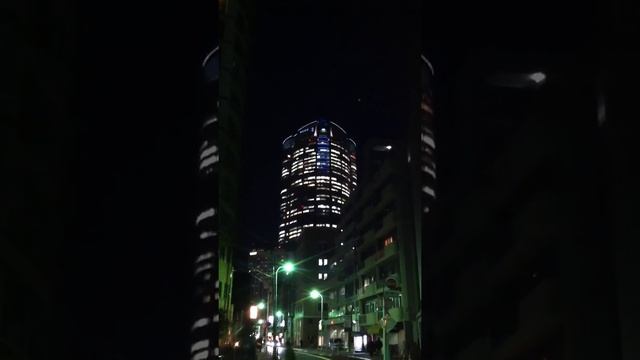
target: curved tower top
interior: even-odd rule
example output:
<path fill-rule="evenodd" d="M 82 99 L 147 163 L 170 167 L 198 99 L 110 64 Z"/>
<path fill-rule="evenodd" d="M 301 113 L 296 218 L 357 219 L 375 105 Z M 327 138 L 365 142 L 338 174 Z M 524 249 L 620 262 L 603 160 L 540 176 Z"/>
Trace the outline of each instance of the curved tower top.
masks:
<path fill-rule="evenodd" d="M 302 126 L 293 134 L 283 141 L 281 204 L 280 208 L 281 222 L 279 229 L 278 242 L 281 245 L 297 240 L 304 228 L 315 227 L 337 228 L 344 204 L 357 185 L 356 164 L 356 145 L 341 126 L 325 119 L 318 119 Z"/>

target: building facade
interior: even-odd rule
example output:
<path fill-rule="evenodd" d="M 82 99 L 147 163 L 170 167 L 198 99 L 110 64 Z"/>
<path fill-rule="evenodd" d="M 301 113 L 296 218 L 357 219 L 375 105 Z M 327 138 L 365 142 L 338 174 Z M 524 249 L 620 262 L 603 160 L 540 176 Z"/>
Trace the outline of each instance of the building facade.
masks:
<path fill-rule="evenodd" d="M 296 243 L 304 229 L 314 227 L 337 229 L 342 208 L 357 184 L 356 165 L 356 143 L 348 138 L 345 130 L 335 123 L 320 119 L 303 126 L 294 134 L 286 138 L 283 142 L 281 205 L 280 207 L 281 221 L 279 228 L 278 241 L 279 246 Z"/>
<path fill-rule="evenodd" d="M 218 219 L 219 214 L 217 184 L 218 186 L 219 156 L 217 138 L 219 125 L 217 107 L 214 100 L 207 109 L 207 113 L 202 125 L 201 135 L 202 139 L 199 166 L 199 205 L 200 211 L 197 215 L 195 222 L 199 234 L 196 259 L 194 264 L 195 292 L 193 301 L 194 317 L 191 329 L 192 333 L 191 358 L 195 360 L 214 359 L 218 349 L 218 323 L 219 317 L 218 306 L 219 292 L 217 287 L 218 271 Z M 216 100 L 218 96 L 219 74 L 219 50 L 217 46 L 212 52 L 208 54 L 203 62 L 203 69 L 207 96 Z"/>
<path fill-rule="evenodd" d="M 251 275 L 250 294 L 250 300 L 252 304 L 256 304 L 262 301 L 267 301 L 270 296 L 270 292 L 272 287 L 271 280 L 273 269 L 273 265 L 272 252 L 262 249 L 255 249 L 250 251 L 248 263 L 248 271 Z"/>
<path fill-rule="evenodd" d="M 242 322 L 233 319 L 243 320 L 245 313 L 244 304 L 233 304 L 234 270 L 244 271 L 241 267 L 234 265 L 246 256 L 246 251 L 242 244 L 239 228 L 240 201 L 239 196 L 240 192 L 238 179 L 241 173 L 242 160 L 242 134 L 247 112 L 247 76 L 249 69 L 253 19 L 255 15 L 255 4 L 253 0 L 226 0 L 220 3 L 221 23 L 219 105 L 220 131 L 218 139 L 220 150 L 220 168 L 218 189 L 220 200 L 219 269 L 220 327 L 221 345 L 226 351 L 235 343 L 234 334 Z"/>
<path fill-rule="evenodd" d="M 416 256 L 417 273 L 418 293 L 419 299 L 422 304 L 422 257 L 423 241 L 434 241 L 434 223 L 435 219 L 433 211 L 436 194 L 436 162 L 435 156 L 436 148 L 434 132 L 435 128 L 433 110 L 433 101 L 432 86 L 434 70 L 429 60 L 423 54 L 420 58 L 420 94 L 420 107 L 418 113 L 411 122 L 408 135 L 409 154 L 408 158 L 412 182 L 413 213 L 415 226 Z M 417 312 L 417 338 L 419 347 L 422 348 L 422 308 Z"/>
<path fill-rule="evenodd" d="M 447 103 L 438 107 L 439 138 L 447 138 L 445 149 L 439 145 L 439 164 L 446 164 L 446 170 L 439 168 L 437 241 L 429 242 L 424 252 L 427 259 L 424 263 L 426 352 L 427 359 L 619 359 L 615 305 L 611 246 L 607 236 L 603 200 L 602 146 L 595 78 L 588 75 L 592 69 L 588 62 L 577 64 L 582 57 L 570 53 L 525 55 L 492 51 L 472 52 L 456 60 L 456 66 L 439 75 L 436 90 L 451 95 Z"/>
<path fill-rule="evenodd" d="M 294 286 L 283 304 L 287 308 L 290 315 L 289 335 L 293 342 L 297 346 L 311 347 L 322 346 L 326 344 L 319 335 L 319 322 L 323 311 L 326 317 L 328 310 L 327 297 L 324 297 L 324 309 L 320 298 L 314 299 L 310 297 L 310 291 L 315 290 L 322 291 L 326 289 L 329 277 L 329 259 L 336 247 L 336 239 L 340 233 L 338 229 L 316 228 L 307 228 L 302 232 L 299 245 L 294 253 L 297 269 L 292 282 Z"/>
<path fill-rule="evenodd" d="M 387 142 L 380 145 L 372 145 L 367 148 L 371 151 L 385 153 L 386 157 L 381 166 L 372 172 L 364 187 L 358 190 L 350 200 L 341 223 L 343 229 L 336 241 L 336 252 L 328 259 L 329 267 L 328 281 L 324 290 L 328 313 L 323 323 L 325 341 L 339 339 L 345 347 L 357 351 L 364 351 L 367 342 L 381 338 L 382 330 L 380 320 L 386 315 L 390 317 L 387 337 L 391 353 L 399 355 L 404 352 L 408 343 L 418 342 L 419 332 L 417 318 L 421 308 L 417 278 L 420 270 L 417 266 L 415 228 L 411 187 L 411 171 L 406 158 L 406 147 Z M 391 287 L 386 285 L 389 280 L 393 283 Z"/>

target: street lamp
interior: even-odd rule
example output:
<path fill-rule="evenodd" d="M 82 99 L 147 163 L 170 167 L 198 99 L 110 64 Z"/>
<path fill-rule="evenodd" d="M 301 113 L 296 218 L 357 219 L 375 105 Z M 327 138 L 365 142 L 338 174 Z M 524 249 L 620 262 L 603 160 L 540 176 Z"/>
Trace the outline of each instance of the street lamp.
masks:
<path fill-rule="evenodd" d="M 264 302 L 260 302 L 257 306 L 259 310 L 261 310 L 265 309 L 265 304 Z"/>
<path fill-rule="evenodd" d="M 278 274 L 280 270 L 284 270 L 287 275 L 295 270 L 295 265 L 291 262 L 287 262 L 278 267 L 274 272 L 275 281 L 274 304 L 274 309 L 276 309 L 278 304 L 277 305 L 278 288 L 277 290 L 278 278 Z M 273 334 L 275 340 L 276 329 L 277 317 L 273 323 Z M 277 359 L 277 352 L 274 348 L 273 357 L 275 359 Z"/>
<path fill-rule="evenodd" d="M 321 300 L 321 308 L 320 325 L 320 329 L 324 334 L 324 327 L 322 326 L 323 316 L 323 297 L 321 293 L 317 290 L 312 290 L 310 293 L 310 297 L 316 300 L 319 296 Z M 325 344 L 324 341 L 324 337 L 322 334 L 322 344 L 323 348 Z"/>
<path fill-rule="evenodd" d="M 254 320 L 257 319 L 258 315 L 258 307 L 256 305 L 252 305 L 251 307 L 250 305 L 250 319 Z"/>

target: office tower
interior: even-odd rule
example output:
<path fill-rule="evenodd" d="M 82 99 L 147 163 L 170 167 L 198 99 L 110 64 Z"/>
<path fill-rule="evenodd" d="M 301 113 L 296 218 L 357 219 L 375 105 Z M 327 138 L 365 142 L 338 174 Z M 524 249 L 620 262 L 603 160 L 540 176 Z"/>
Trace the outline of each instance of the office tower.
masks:
<path fill-rule="evenodd" d="M 279 229 L 278 242 L 279 246 L 296 242 L 304 229 L 313 227 L 337 229 L 343 206 L 357 185 L 356 166 L 356 143 L 348 137 L 346 131 L 335 123 L 320 119 L 304 125 L 294 134 L 286 138 L 283 143 L 281 206 L 281 223 Z"/>

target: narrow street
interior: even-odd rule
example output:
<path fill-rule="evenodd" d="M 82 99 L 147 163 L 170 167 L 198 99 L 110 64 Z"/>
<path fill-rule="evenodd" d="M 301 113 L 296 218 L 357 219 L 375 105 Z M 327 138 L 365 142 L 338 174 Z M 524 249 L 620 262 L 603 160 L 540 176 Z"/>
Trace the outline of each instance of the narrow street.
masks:
<path fill-rule="evenodd" d="M 341 356 L 336 356 L 329 353 L 315 350 L 299 349 L 294 349 L 296 358 L 296 360 L 306 360 L 323 359 L 325 360 L 342 359 L 369 360 L 371 359 L 368 355 L 362 354 L 342 353 Z M 272 360 L 271 353 L 266 351 L 262 351 L 258 353 L 258 360 Z M 284 350 L 279 351 L 279 359 L 284 359 Z"/>

